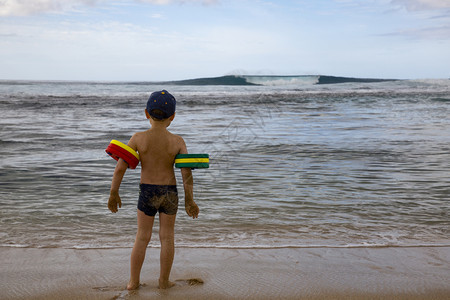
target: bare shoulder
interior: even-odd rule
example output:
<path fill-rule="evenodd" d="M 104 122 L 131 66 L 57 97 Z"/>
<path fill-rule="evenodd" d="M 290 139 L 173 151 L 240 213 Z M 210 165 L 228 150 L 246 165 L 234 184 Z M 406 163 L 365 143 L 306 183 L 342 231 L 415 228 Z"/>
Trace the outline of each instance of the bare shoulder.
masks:
<path fill-rule="evenodd" d="M 147 132 L 148 131 L 142 131 L 140 132 L 136 132 L 134 135 L 133 133 L 132 140 L 133 138 L 138 139 L 143 139 L 145 136 Z"/>
<path fill-rule="evenodd" d="M 140 144 L 145 137 L 145 131 L 141 132 L 138 132 L 134 134 L 133 135 L 130 139 L 128 143 L 129 144 L 127 145 L 136 150 L 138 144 Z"/>
<path fill-rule="evenodd" d="M 172 136 L 176 144 L 179 151 L 178 153 L 183 154 L 187 153 L 187 150 L 186 145 L 184 140 L 181 136 L 174 134 L 172 134 Z"/>

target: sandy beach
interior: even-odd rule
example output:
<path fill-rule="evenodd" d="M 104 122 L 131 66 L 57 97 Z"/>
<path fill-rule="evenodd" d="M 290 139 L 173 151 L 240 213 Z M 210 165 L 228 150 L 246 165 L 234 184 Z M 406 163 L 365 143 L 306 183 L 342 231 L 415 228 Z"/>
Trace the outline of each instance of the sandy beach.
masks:
<path fill-rule="evenodd" d="M 219 249 L 205 248 L 201 249 L 177 248 L 171 279 L 177 283 L 173 289 L 161 291 L 156 288 L 159 271 L 159 248 L 148 249 L 141 279 L 143 286 L 133 293 L 125 290 L 129 272 L 129 248 L 113 249 L 94 249 L 84 250 L 51 248 L 43 249 L 2 247 L 1 251 L 1 299 L 206 299 L 450 299 L 450 247 L 386 248 L 293 248 L 271 249 Z"/>

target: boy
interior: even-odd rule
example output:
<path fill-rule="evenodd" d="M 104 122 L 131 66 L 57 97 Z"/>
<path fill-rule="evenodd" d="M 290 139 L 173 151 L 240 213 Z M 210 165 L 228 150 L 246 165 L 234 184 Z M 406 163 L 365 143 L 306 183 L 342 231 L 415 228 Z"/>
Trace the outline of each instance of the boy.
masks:
<path fill-rule="evenodd" d="M 141 269 L 145 256 L 147 246 L 151 238 L 154 217 L 159 211 L 160 227 L 159 235 L 161 244 L 159 289 L 166 289 L 172 287 L 175 283 L 168 281 L 174 257 L 174 227 L 178 204 L 178 199 L 174 169 L 175 155 L 188 153 L 184 140 L 179 136 L 170 133 L 167 129 L 175 117 L 176 100 L 168 91 L 153 92 L 148 100 L 145 113 L 152 127 L 147 131 L 135 133 L 128 142 L 129 146 L 140 154 L 141 169 L 140 190 L 138 203 L 137 220 L 138 226 L 135 243 L 131 255 L 131 272 L 127 290 L 133 290 L 139 287 Z M 121 200 L 119 194 L 119 188 L 128 164 L 120 158 L 113 174 L 108 207 L 115 214 L 121 206 Z M 191 168 L 181 168 L 185 197 L 185 208 L 188 215 L 194 218 L 198 218 L 199 208 L 193 200 L 193 181 Z"/>

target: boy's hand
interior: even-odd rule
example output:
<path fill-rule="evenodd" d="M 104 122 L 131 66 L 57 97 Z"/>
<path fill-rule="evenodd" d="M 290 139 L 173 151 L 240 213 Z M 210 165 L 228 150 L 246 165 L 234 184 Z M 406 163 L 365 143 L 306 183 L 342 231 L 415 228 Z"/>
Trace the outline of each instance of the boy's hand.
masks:
<path fill-rule="evenodd" d="M 110 195 L 108 202 L 108 208 L 109 208 L 111 212 L 116 213 L 118 210 L 117 205 L 120 209 L 121 207 L 121 199 L 118 193 L 119 192 L 111 192 Z"/>
<path fill-rule="evenodd" d="M 193 200 L 190 204 L 186 203 L 185 204 L 185 208 L 188 215 L 193 218 L 193 219 L 198 218 L 199 210 L 199 209 L 195 202 Z"/>

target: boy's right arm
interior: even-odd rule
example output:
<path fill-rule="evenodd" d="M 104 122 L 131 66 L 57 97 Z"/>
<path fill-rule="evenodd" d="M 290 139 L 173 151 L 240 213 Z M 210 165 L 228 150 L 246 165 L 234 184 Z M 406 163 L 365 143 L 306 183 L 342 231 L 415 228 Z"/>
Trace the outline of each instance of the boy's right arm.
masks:
<path fill-rule="evenodd" d="M 124 160 L 120 159 L 119 160 L 116 165 L 116 166 L 112 180 L 110 192 L 110 196 L 108 202 L 108 207 L 111 211 L 111 212 L 115 213 L 118 211 L 118 207 L 121 208 L 121 200 L 119 194 L 119 188 L 123 178 L 128 166 L 127 164 Z"/>
<path fill-rule="evenodd" d="M 108 202 L 108 208 L 112 211 L 110 212 L 116 213 L 121 206 L 121 199 L 119 195 L 119 189 L 125 173 L 128 167 L 128 165 L 123 159 L 119 159 L 117 163 L 115 168 L 114 173 L 112 180 L 110 192 L 110 196 Z M 128 144 L 132 149 L 137 150 L 136 142 L 137 134 L 134 134 L 129 141 Z"/>

